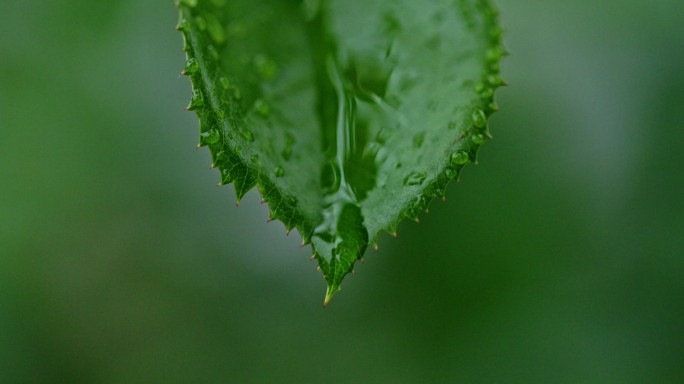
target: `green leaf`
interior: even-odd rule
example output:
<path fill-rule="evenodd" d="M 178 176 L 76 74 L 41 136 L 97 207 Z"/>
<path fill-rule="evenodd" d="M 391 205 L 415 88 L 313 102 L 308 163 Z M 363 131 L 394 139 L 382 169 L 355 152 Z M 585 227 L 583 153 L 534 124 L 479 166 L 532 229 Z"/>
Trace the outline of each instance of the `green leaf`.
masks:
<path fill-rule="evenodd" d="M 339 290 L 343 279 L 363 255 L 369 243 L 375 247 L 382 230 L 396 236 L 398 223 L 405 217 L 416 220 L 435 196 L 443 196 L 448 182 L 457 177 L 465 164 L 475 161 L 478 147 L 489 138 L 487 117 L 497 109 L 493 101 L 493 90 L 504 84 L 499 74 L 499 61 L 503 54 L 495 9 L 486 0 L 184 0 L 179 2 L 180 16 L 178 28 L 183 34 L 188 59 L 183 73 L 190 76 L 194 91 L 188 109 L 196 111 L 200 121 L 200 145 L 209 147 L 215 166 L 221 171 L 221 184 L 234 183 L 238 200 L 256 185 L 271 209 L 271 218 L 283 221 L 288 231 L 296 227 L 306 244 L 312 244 L 314 255 L 328 283 L 324 305 Z"/>

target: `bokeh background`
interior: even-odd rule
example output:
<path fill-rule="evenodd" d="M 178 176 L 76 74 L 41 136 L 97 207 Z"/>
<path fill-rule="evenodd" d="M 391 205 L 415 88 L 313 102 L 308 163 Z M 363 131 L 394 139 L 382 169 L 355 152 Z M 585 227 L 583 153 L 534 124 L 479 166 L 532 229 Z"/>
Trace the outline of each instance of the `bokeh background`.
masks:
<path fill-rule="evenodd" d="M 495 139 L 480 150 L 480 165 L 467 167 L 459 183 L 449 187 L 447 203 L 435 202 L 419 224 L 402 222 L 399 240 L 383 236 L 379 253 L 370 252 L 327 310 L 321 307 L 325 284 L 295 232 L 286 238 L 282 223 L 266 224 L 267 212 L 254 191 L 236 208 L 232 188 L 216 188 L 218 173 L 209 169 L 209 150 L 195 150 L 198 133 L 196 115 L 182 111 L 190 97 L 189 79 L 178 76 L 184 62 L 180 35 L 174 29 L 178 16 L 170 1 L 29 0 L 0 2 L 0 382 L 8 383 L 488 383 L 684 383 L 684 189 L 684 4 L 679 0 L 530 1 L 498 0 L 510 55 L 502 66 L 510 86 L 497 93 L 501 109 L 491 122 Z"/>

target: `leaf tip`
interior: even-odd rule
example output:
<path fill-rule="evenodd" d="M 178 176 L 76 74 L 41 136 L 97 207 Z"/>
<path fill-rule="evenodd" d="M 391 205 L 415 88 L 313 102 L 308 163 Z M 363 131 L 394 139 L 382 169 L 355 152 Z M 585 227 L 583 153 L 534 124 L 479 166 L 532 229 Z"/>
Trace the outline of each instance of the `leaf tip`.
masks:
<path fill-rule="evenodd" d="M 340 286 L 328 285 L 326 292 L 326 295 L 323 303 L 323 307 L 326 308 L 329 304 L 333 296 L 336 292 L 340 290 Z"/>

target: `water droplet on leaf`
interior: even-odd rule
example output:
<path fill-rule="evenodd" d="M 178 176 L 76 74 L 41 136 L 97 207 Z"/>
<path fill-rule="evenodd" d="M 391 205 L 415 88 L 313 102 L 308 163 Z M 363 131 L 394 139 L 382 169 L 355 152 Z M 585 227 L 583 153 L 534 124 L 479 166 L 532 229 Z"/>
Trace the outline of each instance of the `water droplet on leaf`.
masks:
<path fill-rule="evenodd" d="M 221 109 L 217 108 L 213 110 L 213 111 L 216 118 L 219 122 L 224 120 L 225 118 L 225 112 Z"/>
<path fill-rule="evenodd" d="M 490 85 L 494 87 L 498 87 L 503 85 L 505 83 L 500 75 L 489 75 L 488 77 L 487 75 L 487 80 Z"/>
<path fill-rule="evenodd" d="M 489 107 L 490 111 L 495 112 L 499 110 L 499 109 L 498 105 L 494 102 L 491 102 L 488 106 L 488 109 Z"/>
<path fill-rule="evenodd" d="M 194 58 L 189 58 L 191 59 L 188 59 L 185 65 L 183 72 L 183 74 L 187 75 L 191 75 L 195 73 L 199 70 L 199 65 L 198 61 Z"/>
<path fill-rule="evenodd" d="M 215 16 L 211 15 L 207 15 L 207 22 L 206 27 L 207 25 L 208 32 L 211 38 L 216 44 L 220 45 L 224 43 L 226 39 L 225 33 L 223 28 L 221 24 Z"/>
<path fill-rule="evenodd" d="M 468 162 L 469 160 L 469 156 L 467 152 L 463 151 L 458 151 L 453 153 L 452 153 L 450 157 L 451 163 L 455 165 L 462 165 Z"/>
<path fill-rule="evenodd" d="M 176 28 L 177 30 L 182 31 L 188 31 L 189 29 L 189 22 L 187 21 L 188 20 L 184 18 L 180 20 Z"/>
<path fill-rule="evenodd" d="M 206 22 L 204 18 L 201 16 L 196 16 L 195 18 L 195 22 L 197 25 L 197 26 L 200 31 L 205 31 L 207 26 L 206 27 Z"/>
<path fill-rule="evenodd" d="M 485 112 L 481 109 L 478 108 L 473 111 L 471 118 L 472 121 L 474 126 L 478 128 L 483 128 L 485 127 L 487 122 L 487 118 Z"/>
<path fill-rule="evenodd" d="M 232 178 L 230 174 L 229 169 L 226 168 L 221 170 L 221 174 L 222 178 L 221 183 L 223 185 L 230 184 L 228 183 L 232 182 Z"/>
<path fill-rule="evenodd" d="M 196 89 L 197 90 L 193 90 L 192 97 L 190 103 L 187 107 L 188 110 L 194 110 L 204 105 L 204 97 L 201 91 Z"/>
<path fill-rule="evenodd" d="M 210 129 L 209 131 L 203 132 L 200 135 L 202 145 L 203 144 L 213 144 L 217 143 L 220 139 L 221 137 L 220 132 L 216 129 Z"/>
<path fill-rule="evenodd" d="M 421 172 L 413 172 L 404 178 L 404 184 L 409 186 L 413 186 L 420 185 L 423 183 L 426 178 L 425 174 Z"/>

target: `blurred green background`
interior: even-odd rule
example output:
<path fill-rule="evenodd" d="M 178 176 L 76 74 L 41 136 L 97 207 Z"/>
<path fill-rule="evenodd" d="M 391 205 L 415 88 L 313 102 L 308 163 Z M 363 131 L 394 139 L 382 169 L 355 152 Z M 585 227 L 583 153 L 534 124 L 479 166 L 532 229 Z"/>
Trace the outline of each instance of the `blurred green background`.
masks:
<path fill-rule="evenodd" d="M 384 235 L 379 253 L 370 252 L 327 310 L 321 307 L 325 285 L 296 233 L 286 237 L 282 223 L 266 224 L 267 212 L 254 191 L 236 208 L 232 188 L 215 188 L 219 175 L 210 169 L 207 149 L 195 150 L 198 134 L 196 115 L 182 111 L 190 96 L 189 80 L 178 75 L 184 63 L 180 33 L 173 31 L 178 17 L 170 1 L 29 0 L 0 2 L 0 383 L 141 383 L 210 382 L 239 383 L 684 383 L 684 26 L 684 3 L 678 0 L 498 1 L 510 52 L 502 68 L 510 86 L 497 93 L 502 111 L 492 119 L 493 140 L 480 150 L 480 166 L 468 166 L 459 183 L 449 187 L 447 203 L 435 202 L 419 224 L 403 222 L 398 241 Z"/>

